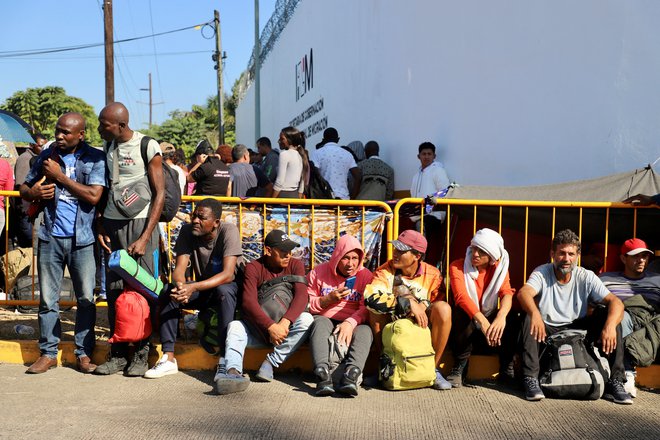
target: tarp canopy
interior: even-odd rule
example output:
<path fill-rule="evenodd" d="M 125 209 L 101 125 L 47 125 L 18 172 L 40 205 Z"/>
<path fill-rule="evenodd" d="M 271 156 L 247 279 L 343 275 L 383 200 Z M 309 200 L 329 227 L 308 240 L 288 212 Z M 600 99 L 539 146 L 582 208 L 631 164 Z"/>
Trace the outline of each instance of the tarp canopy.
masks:
<path fill-rule="evenodd" d="M 615 202 L 619 202 L 633 195 L 640 194 L 654 195 L 660 193 L 660 178 L 649 164 L 646 168 L 606 176 L 594 179 L 580 180 L 556 184 L 547 185 L 516 187 L 481 186 L 458 186 L 449 190 L 445 198 L 455 199 L 506 200 L 555 201 Z"/>
<path fill-rule="evenodd" d="M 660 223 L 660 209 L 639 209 L 635 215 L 633 206 L 610 209 L 565 207 L 555 209 L 544 207 L 504 207 L 501 213 L 498 206 L 480 206 L 475 209 L 472 205 L 460 206 L 451 207 L 452 217 L 470 224 L 470 233 L 475 217 L 477 221 L 477 229 L 484 227 L 499 228 L 500 219 L 504 229 L 551 237 L 553 231 L 569 228 L 580 234 L 586 251 L 594 243 L 604 243 L 607 235 L 607 242 L 620 244 L 625 240 L 634 236 L 644 239 L 651 249 L 660 249 L 660 235 L 657 228 Z M 479 204 L 478 200 L 527 201 L 619 202 L 638 193 L 653 195 L 660 193 L 660 178 L 649 165 L 642 169 L 591 179 L 548 185 L 519 187 L 471 186 L 460 186 L 449 190 L 445 198 L 454 199 L 475 200 L 475 205 Z M 442 198 L 437 198 L 438 205 L 442 206 Z M 547 255 L 547 249 L 543 248 L 543 255 Z"/>

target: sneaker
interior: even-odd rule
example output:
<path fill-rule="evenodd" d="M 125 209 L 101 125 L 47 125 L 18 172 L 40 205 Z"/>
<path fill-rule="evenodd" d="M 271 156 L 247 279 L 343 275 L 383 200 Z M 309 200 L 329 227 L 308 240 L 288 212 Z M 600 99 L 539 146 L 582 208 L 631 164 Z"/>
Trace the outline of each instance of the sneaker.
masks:
<path fill-rule="evenodd" d="M 133 377 L 140 377 L 144 376 L 148 369 L 148 364 L 149 344 L 148 344 L 138 349 L 136 348 L 130 363 L 126 371 L 126 376 Z"/>
<path fill-rule="evenodd" d="M 606 384 L 605 393 L 605 399 L 611 400 L 615 403 L 620 404 L 626 404 L 628 405 L 633 403 L 632 398 L 630 394 L 626 392 L 624 385 L 622 382 L 616 379 L 612 379 Z"/>
<path fill-rule="evenodd" d="M 327 367 L 322 365 L 315 368 L 314 373 L 317 376 L 318 380 L 315 396 L 328 396 L 334 394 L 333 382 Z"/>
<path fill-rule="evenodd" d="M 463 376 L 465 368 L 467 364 L 466 360 L 458 361 L 452 368 L 446 380 L 455 388 L 461 387 L 463 382 Z"/>
<path fill-rule="evenodd" d="M 342 378 L 342 381 L 338 391 L 342 394 L 349 396 L 358 396 L 358 387 L 357 382 L 359 378 L 362 373 L 360 369 L 356 366 L 348 366 Z"/>
<path fill-rule="evenodd" d="M 216 373 L 214 377 L 214 381 L 218 380 L 218 378 L 223 377 L 225 377 L 221 375 L 225 375 L 227 372 L 226 368 L 225 359 L 221 357 L 216 368 Z"/>
<path fill-rule="evenodd" d="M 273 367 L 269 360 L 265 359 L 261 365 L 258 371 L 255 376 L 259 381 L 266 382 L 271 382 L 274 378 Z"/>
<path fill-rule="evenodd" d="M 168 357 L 165 353 L 160 360 L 150 369 L 144 374 L 144 378 L 154 379 L 163 377 L 169 375 L 176 374 L 178 371 L 178 366 L 177 362 L 174 357 L 172 361 L 168 360 Z"/>
<path fill-rule="evenodd" d="M 439 369 L 436 369 L 436 378 L 433 385 L 433 388 L 437 390 L 448 390 L 452 389 L 452 384 L 445 379 L 442 375 Z"/>
<path fill-rule="evenodd" d="M 233 368 L 226 372 L 219 371 L 216 375 L 214 380 L 215 382 L 215 389 L 218 395 L 223 395 L 241 392 L 245 391 L 248 387 L 250 383 L 249 378 L 243 375 Z"/>
<path fill-rule="evenodd" d="M 110 375 L 118 373 L 123 372 L 126 367 L 128 363 L 125 357 L 119 356 L 115 356 L 111 355 L 109 359 L 103 364 L 97 366 L 93 373 L 97 375 Z"/>
<path fill-rule="evenodd" d="M 525 392 L 525 399 L 529 401 L 538 401 L 544 399 L 545 397 L 539 383 L 538 379 L 530 376 L 524 376 L 523 381 Z"/>
<path fill-rule="evenodd" d="M 633 370 L 625 370 L 626 379 L 626 383 L 624 385 L 625 391 L 629 393 L 633 399 L 637 397 L 637 389 L 635 385 L 636 379 L 636 372 Z"/>

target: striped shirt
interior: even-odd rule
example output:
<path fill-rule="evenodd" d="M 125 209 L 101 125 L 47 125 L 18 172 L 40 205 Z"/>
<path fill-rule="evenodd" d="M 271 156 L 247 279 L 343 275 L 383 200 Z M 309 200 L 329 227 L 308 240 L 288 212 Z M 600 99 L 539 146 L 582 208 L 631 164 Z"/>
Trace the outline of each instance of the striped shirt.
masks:
<path fill-rule="evenodd" d="M 598 275 L 609 291 L 623 301 L 637 294 L 641 294 L 650 303 L 660 304 L 660 274 L 652 272 L 646 272 L 642 278 L 638 279 L 632 279 L 628 278 L 621 272 L 608 272 Z"/>

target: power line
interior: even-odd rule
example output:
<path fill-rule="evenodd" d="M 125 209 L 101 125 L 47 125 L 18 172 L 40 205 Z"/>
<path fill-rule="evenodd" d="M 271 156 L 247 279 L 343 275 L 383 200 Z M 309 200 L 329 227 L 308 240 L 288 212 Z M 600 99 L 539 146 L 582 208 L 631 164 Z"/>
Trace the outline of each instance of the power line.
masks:
<path fill-rule="evenodd" d="M 0 58 L 25 56 L 32 55 L 36 55 L 61 52 L 85 49 L 104 46 L 104 43 L 91 43 L 82 45 L 51 48 L 39 49 L 8 51 L 0 51 Z M 113 44 L 123 43 L 170 34 L 200 27 L 211 23 L 212 22 L 203 23 L 163 32 L 143 36 L 128 38 L 120 40 L 115 40 Z"/>
<path fill-rule="evenodd" d="M 54 62 L 67 60 L 90 59 L 95 59 L 104 58 L 104 55 L 82 55 L 80 56 L 61 56 L 55 59 L 48 57 L 20 57 L 21 61 L 29 60 Z M 159 53 L 158 56 L 174 56 L 198 54 L 202 53 L 213 54 L 213 50 L 200 50 L 196 51 L 191 51 L 169 52 Z M 127 58 L 148 57 L 152 57 L 154 53 L 136 53 L 134 54 L 123 54 L 122 57 Z M 9 56 L 3 58 L 7 60 L 11 60 L 15 57 Z"/>
<path fill-rule="evenodd" d="M 156 72 L 156 77 L 158 82 L 160 101 L 164 101 L 162 93 L 163 88 L 162 87 L 159 70 L 158 55 L 155 38 L 152 38 L 153 49 L 154 51 L 154 56 Z M 154 32 L 153 21 L 152 6 L 152 2 L 153 1 L 149 0 L 149 11 L 150 21 L 152 33 Z"/>

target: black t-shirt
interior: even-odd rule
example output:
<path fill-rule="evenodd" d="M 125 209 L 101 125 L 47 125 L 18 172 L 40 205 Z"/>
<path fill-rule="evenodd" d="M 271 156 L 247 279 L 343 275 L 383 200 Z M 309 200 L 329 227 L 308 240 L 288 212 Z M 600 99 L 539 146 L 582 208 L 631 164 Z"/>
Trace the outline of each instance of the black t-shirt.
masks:
<path fill-rule="evenodd" d="M 201 166 L 192 173 L 193 179 L 197 182 L 195 191 L 195 195 L 226 196 L 228 187 L 230 180 L 230 174 L 229 167 L 217 157 L 209 157 Z"/>

